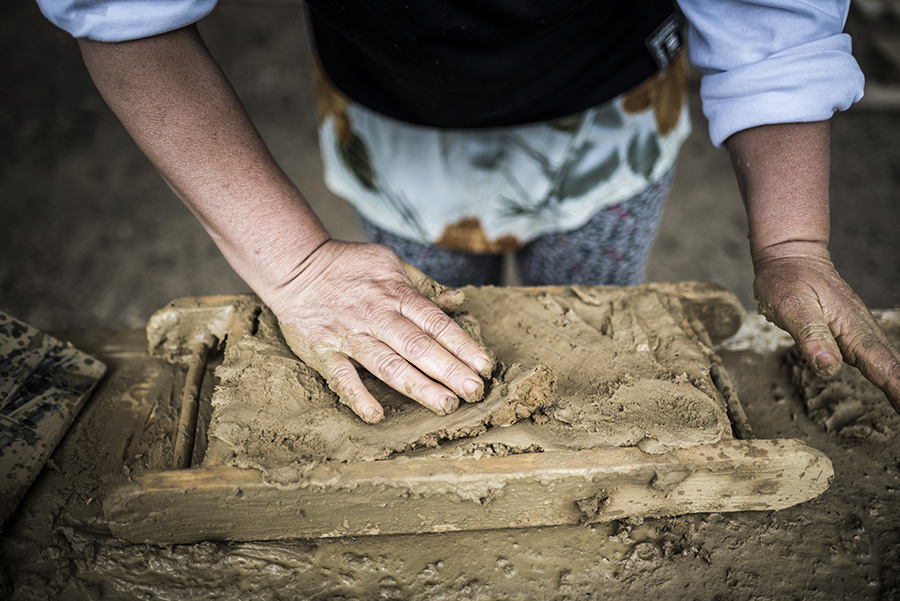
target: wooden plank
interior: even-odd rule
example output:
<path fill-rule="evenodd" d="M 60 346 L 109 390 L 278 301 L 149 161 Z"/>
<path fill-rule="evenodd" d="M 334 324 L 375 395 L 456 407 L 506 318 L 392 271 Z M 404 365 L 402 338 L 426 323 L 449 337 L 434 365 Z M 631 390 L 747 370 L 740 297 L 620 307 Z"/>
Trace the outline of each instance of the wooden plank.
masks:
<path fill-rule="evenodd" d="M 173 461 L 174 468 L 183 469 L 190 467 L 193 454 L 199 409 L 199 399 L 206 370 L 210 349 L 216 346 L 217 340 L 210 334 L 205 339 L 195 343 L 188 369 L 184 388 L 182 392 L 180 420 L 177 428 Z"/>
<path fill-rule="evenodd" d="M 653 456 L 634 448 L 536 453 L 476 459 L 401 458 L 374 462 L 313 466 L 293 487 L 267 485 L 260 472 L 227 467 L 148 473 L 112 491 L 103 502 L 108 525 L 116 536 L 134 542 L 166 544 L 218 540 L 264 540 L 527 527 L 607 521 L 632 516 L 669 516 L 687 513 L 781 509 L 814 498 L 825 490 L 833 477 L 831 462 L 820 452 L 794 440 L 764 440 L 740 441 L 734 439 Z"/>

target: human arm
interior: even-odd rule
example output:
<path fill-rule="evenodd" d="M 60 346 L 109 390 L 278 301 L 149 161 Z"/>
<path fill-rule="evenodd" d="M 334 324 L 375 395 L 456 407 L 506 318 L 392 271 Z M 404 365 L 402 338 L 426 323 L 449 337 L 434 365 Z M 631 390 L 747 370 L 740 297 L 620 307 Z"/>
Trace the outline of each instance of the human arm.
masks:
<path fill-rule="evenodd" d="M 792 335 L 809 365 L 820 375 L 835 375 L 840 368 L 842 357 L 882 390 L 900 414 L 900 351 L 893 347 L 864 304 L 839 275 L 831 262 L 828 247 L 830 226 L 829 213 L 829 125 L 825 122 L 765 125 L 737 132 L 726 140 L 748 216 L 750 247 L 755 273 L 754 292 L 762 314 Z"/>
<path fill-rule="evenodd" d="M 490 359 L 447 315 L 413 289 L 399 258 L 382 246 L 333 241 L 301 195 L 272 158 L 225 77 L 208 52 L 194 26 L 151 37 L 116 44 L 79 39 L 84 60 L 101 94 L 168 184 L 198 218 L 235 270 L 276 314 L 283 326 L 298 332 L 307 343 L 305 359 L 315 364 L 346 403 L 366 421 L 377 422 L 384 416 L 380 405 L 363 387 L 352 361 L 357 362 L 398 390 L 441 414 L 455 409 L 458 395 L 470 400 L 479 397 L 484 388 L 478 373 L 488 371 Z"/>
<path fill-rule="evenodd" d="M 811 2 L 803 0 L 677 0 L 688 21 L 691 61 L 702 75 L 701 96 L 713 143 L 728 146 L 749 217 L 751 252 L 756 273 L 755 292 L 763 313 L 793 335 L 807 360 L 822 375 L 839 369 L 841 354 L 884 390 L 896 409 L 900 412 L 900 370 L 898 355 L 859 298 L 835 271 L 827 249 L 829 234 L 829 130 L 827 121 L 836 110 L 844 110 L 862 97 L 864 78 L 852 55 L 850 37 L 843 33 L 850 1 Z"/>

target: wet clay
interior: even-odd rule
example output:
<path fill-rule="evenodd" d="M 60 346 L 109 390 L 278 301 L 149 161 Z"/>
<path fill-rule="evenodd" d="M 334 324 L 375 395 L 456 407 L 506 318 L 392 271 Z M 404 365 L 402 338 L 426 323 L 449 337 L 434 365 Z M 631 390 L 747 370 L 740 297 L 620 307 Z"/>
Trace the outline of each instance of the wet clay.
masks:
<path fill-rule="evenodd" d="M 375 426 L 364 423 L 339 401 L 320 375 L 293 355 L 280 335 L 277 322 L 269 311 L 264 310 L 256 316 L 253 331 L 228 344 L 223 363 L 216 371 L 219 382 L 213 396 L 213 414 L 204 465 L 230 465 L 263 469 L 276 483 L 291 481 L 297 475 L 291 468 L 319 460 L 358 461 L 381 459 L 410 449 L 436 446 L 439 441 L 477 435 L 491 426 L 509 425 L 548 404 L 552 397 L 555 375 L 545 365 L 533 365 L 527 368 L 517 364 L 502 368 L 490 383 L 484 400 L 474 404 L 466 404 L 449 416 L 439 416 L 396 392 L 366 372 L 360 372 L 364 383 L 385 408 L 385 421 Z"/>
<path fill-rule="evenodd" d="M 670 599 L 848 599 L 873 601 L 898 598 L 900 588 L 900 519 L 896 510 L 900 488 L 900 452 L 895 445 L 834 436 L 809 419 L 783 368 L 783 351 L 719 351 L 760 438 L 800 437 L 835 460 L 835 482 L 819 500 L 780 511 L 716 513 L 662 519 L 638 518 L 592 525 L 270 542 L 209 543 L 161 546 L 125 543 L 110 536 L 100 507 L 106 488 L 131 475 L 169 468 L 183 369 L 145 353 L 143 332 L 117 332 L 81 339 L 64 337 L 111 366 L 111 373 L 86 406 L 0 539 L 0 597 L 11 601 L 191 599 L 246 599 L 249 591 L 260 601 L 291 599 L 378 599 L 443 600 L 504 599 L 509 601 L 655 598 Z M 491 441 L 503 433 L 532 426 L 526 419 L 506 428 L 492 428 L 470 441 L 475 456 L 506 455 L 511 449 Z M 439 445 L 439 450 L 467 443 L 462 439 Z M 594 508 L 585 494 L 587 512 Z"/>
<path fill-rule="evenodd" d="M 558 375 L 553 405 L 534 418 L 536 427 L 530 428 L 528 444 L 539 444 L 546 450 L 639 446 L 647 453 L 716 442 L 731 432 L 723 400 L 710 375 L 711 349 L 699 341 L 677 297 L 644 288 L 596 288 L 526 289 L 485 287 L 464 289 L 468 299 L 463 308 L 480 321 L 484 342 L 502 360 L 524 364 L 545 363 Z"/>
<path fill-rule="evenodd" d="M 893 409 L 882 391 L 869 381 L 854 367 L 844 364 L 834 377 L 820 377 L 809 368 L 798 349 L 794 348 L 785 355 L 790 368 L 792 380 L 810 418 L 830 433 L 837 436 L 884 443 L 893 440 L 900 431 L 900 417 Z M 900 328 L 892 321 L 882 321 L 882 326 L 893 344 L 900 344 Z"/>
<path fill-rule="evenodd" d="M 438 416 L 392 390 L 362 370 L 363 382 L 385 408 L 385 419 L 377 425 L 367 425 L 342 405 L 317 372 L 297 359 L 284 342 L 273 315 L 260 306 L 253 325 L 238 339 L 229 339 L 223 363 L 218 369 L 205 466 L 228 465 L 261 469 L 277 484 L 296 480 L 303 465 L 322 460 L 354 461 L 378 459 L 491 432 L 491 445 L 506 452 L 634 446 L 651 453 L 715 442 L 731 434 L 723 400 L 708 374 L 712 350 L 699 342 L 677 298 L 648 289 L 603 289 L 583 288 L 535 289 L 485 287 L 464 289 L 466 299 L 455 318 L 469 332 L 482 338 L 504 367 L 493 379 L 482 403 L 464 404 L 451 416 Z M 525 419 L 521 427 L 495 430 Z"/>

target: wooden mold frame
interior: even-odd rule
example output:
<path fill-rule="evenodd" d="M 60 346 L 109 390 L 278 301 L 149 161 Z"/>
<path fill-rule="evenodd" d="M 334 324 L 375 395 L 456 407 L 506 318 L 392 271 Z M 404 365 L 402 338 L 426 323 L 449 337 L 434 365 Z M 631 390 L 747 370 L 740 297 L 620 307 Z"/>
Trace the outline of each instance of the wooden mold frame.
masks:
<path fill-rule="evenodd" d="M 142 474 L 113 489 L 104 500 L 104 513 L 114 535 L 132 542 L 164 544 L 220 540 L 268 540 L 531 527 L 600 522 L 635 516 L 656 517 L 692 513 L 782 509 L 814 498 L 826 490 L 833 477 L 832 463 L 824 454 L 794 439 L 756 440 L 719 358 L 713 357 L 711 375 L 725 399 L 734 435 L 716 443 L 649 455 L 636 447 L 527 453 L 482 458 L 400 457 L 377 461 L 312 465 L 300 482 L 286 489 L 265 481 L 260 471 L 224 466 L 190 468 L 199 393 L 211 350 L 243 335 L 248 320 L 234 318 L 257 301 L 249 296 L 220 296 L 177 300 L 151 318 L 150 352 L 187 365 L 188 373 L 182 396 L 182 414 L 173 455 L 173 470 Z M 644 285 L 679 297 L 691 317 L 705 324 L 709 344 L 734 334 L 744 314 L 735 297 L 723 289 L 700 283 Z M 192 332 L 165 335 L 184 322 L 203 325 Z"/>

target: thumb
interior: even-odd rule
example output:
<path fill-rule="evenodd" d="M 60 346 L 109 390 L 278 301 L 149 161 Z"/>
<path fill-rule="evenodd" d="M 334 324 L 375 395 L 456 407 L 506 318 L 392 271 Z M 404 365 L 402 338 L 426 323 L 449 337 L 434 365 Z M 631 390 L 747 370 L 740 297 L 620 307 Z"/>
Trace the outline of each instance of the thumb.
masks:
<path fill-rule="evenodd" d="M 449 288 L 438 283 L 420 270 L 404 260 L 400 258 L 405 273 L 414 289 L 446 312 L 453 311 L 461 306 L 466 299 L 465 295 L 461 290 Z"/>

